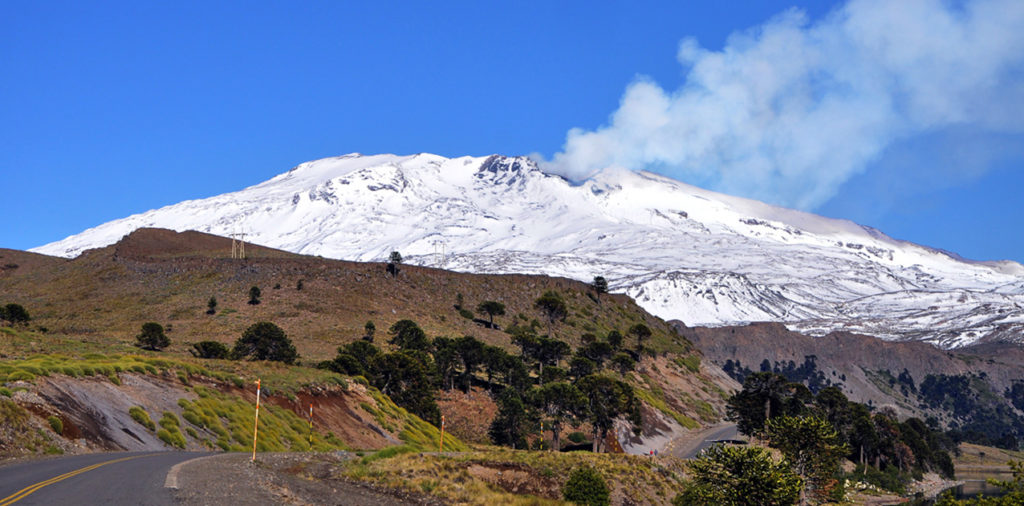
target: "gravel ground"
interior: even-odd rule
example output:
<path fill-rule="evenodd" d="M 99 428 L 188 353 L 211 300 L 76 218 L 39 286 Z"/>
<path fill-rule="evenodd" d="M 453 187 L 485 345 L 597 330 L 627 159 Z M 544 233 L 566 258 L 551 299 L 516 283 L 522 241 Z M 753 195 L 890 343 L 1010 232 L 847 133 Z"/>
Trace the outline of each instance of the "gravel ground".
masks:
<path fill-rule="evenodd" d="M 405 505 L 444 504 L 433 497 L 407 494 L 348 480 L 338 476 L 338 464 L 354 456 L 345 452 L 328 454 L 276 453 L 257 454 L 257 463 L 251 463 L 251 456 L 243 453 L 225 453 L 186 462 L 178 471 L 178 488 L 174 495 L 179 503 L 189 505 L 227 504 L 247 506 L 276 504 L 311 505 Z"/>

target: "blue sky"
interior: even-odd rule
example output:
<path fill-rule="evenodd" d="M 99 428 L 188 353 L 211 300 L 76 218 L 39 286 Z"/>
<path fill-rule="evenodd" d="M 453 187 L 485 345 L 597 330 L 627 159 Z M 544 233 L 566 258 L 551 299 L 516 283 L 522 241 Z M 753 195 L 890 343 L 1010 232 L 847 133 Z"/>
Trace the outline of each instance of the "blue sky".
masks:
<path fill-rule="evenodd" d="M 362 2 L 99 2 L 8 2 L 0 17 L 0 172 L 4 190 L 0 205 L 0 247 L 25 249 L 51 242 L 107 221 L 176 202 L 228 192 L 263 181 L 303 161 L 347 153 L 435 153 L 447 156 L 536 153 L 551 161 L 549 167 L 579 177 L 596 162 L 656 170 L 691 183 L 872 225 L 895 237 L 953 251 L 970 258 L 1024 260 L 1018 193 L 1024 186 L 1024 128 L 1012 117 L 1024 99 L 1013 37 L 974 48 L 964 43 L 963 60 L 939 61 L 925 51 L 927 66 L 909 67 L 899 58 L 882 67 L 834 34 L 858 29 L 874 36 L 872 20 L 844 2 L 744 2 Z M 775 83 L 771 103 L 802 103 L 787 90 L 808 85 L 812 99 L 831 107 L 832 83 L 852 69 L 862 77 L 843 98 L 888 97 L 897 105 L 856 122 L 848 118 L 875 108 L 853 100 L 823 124 L 838 128 L 816 128 L 826 107 L 800 108 L 796 123 L 810 140 L 793 146 L 756 131 L 755 142 L 729 128 L 749 133 L 751 110 L 733 111 L 702 99 L 739 85 Z M 713 158 L 693 156 L 694 134 L 671 136 L 641 121 L 642 145 L 624 111 L 647 107 L 649 98 L 666 101 L 670 124 L 699 133 L 719 124 Z M 955 27 L 906 33 L 899 47 L 936 45 L 932 32 L 952 33 Z M 609 159 L 594 159 L 587 150 L 589 139 L 624 146 Z M 793 63 L 806 63 L 793 73 L 745 74 L 746 69 Z M 945 6 L 922 0 L 912 20 L 924 19 Z M 970 2 L 950 7 L 955 15 L 970 16 Z M 894 89 L 875 90 L 873 72 Z M 663 158 L 622 154 L 666 151 Z M 993 63 L 966 71 L 964 61 Z M 844 63 L 849 54 L 861 55 L 859 66 Z M 984 86 L 958 75 L 986 76 Z M 689 39 L 689 52 L 680 53 L 680 42 Z M 933 91 L 930 76 L 944 85 Z"/>

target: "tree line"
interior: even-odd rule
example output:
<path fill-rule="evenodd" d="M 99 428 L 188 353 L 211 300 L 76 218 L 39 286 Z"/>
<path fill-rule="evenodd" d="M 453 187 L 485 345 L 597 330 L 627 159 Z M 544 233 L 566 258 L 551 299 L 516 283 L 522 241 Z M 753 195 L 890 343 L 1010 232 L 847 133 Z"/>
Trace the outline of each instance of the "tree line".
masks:
<path fill-rule="evenodd" d="M 629 384 L 617 378 L 616 373 L 625 374 L 632 370 L 639 356 L 637 352 L 626 348 L 624 335 L 614 330 L 600 338 L 592 334 L 583 335 L 583 344 L 575 350 L 566 342 L 553 337 L 554 330 L 567 313 L 565 302 L 559 294 L 550 290 L 534 301 L 534 307 L 543 317 L 548 334 L 537 333 L 542 324 L 535 321 L 529 325 L 514 323 L 505 329 L 520 352 L 512 353 L 469 336 L 452 338 L 447 336 L 428 337 L 416 322 L 407 319 L 396 322 L 387 330 L 389 350 L 378 347 L 374 341 L 375 326 L 369 321 L 362 339 L 339 347 L 336 358 L 317 366 L 351 376 L 362 376 L 401 406 L 432 423 L 440 423 L 440 415 L 434 395 L 436 390 L 460 389 L 468 392 L 474 385 L 482 387 L 496 400 L 499 410 L 489 429 L 490 438 L 496 444 L 525 449 L 527 434 L 536 434 L 541 426 L 551 431 L 552 449 L 561 448 L 560 435 L 564 428 L 589 423 L 592 429 L 593 450 L 598 451 L 616 419 L 625 419 L 638 431 L 640 426 L 640 403 Z M 644 324 L 637 324 L 629 329 L 628 334 L 637 339 L 637 350 L 652 333 Z M 495 301 L 484 301 L 477 309 L 490 314 L 503 314 L 505 305 Z"/>
<path fill-rule="evenodd" d="M 920 478 L 926 472 L 933 471 L 947 478 L 953 478 L 953 464 L 949 452 L 955 450 L 955 441 L 939 429 L 934 421 L 930 424 L 914 417 L 900 422 L 893 411 L 886 408 L 873 413 L 867 405 L 849 401 L 837 387 L 825 387 L 815 395 L 803 384 L 790 382 L 779 374 L 768 372 L 748 374 L 741 390 L 727 401 L 728 418 L 736 422 L 741 433 L 765 439 L 770 446 L 780 449 L 803 482 L 804 492 L 823 500 L 841 492 L 838 462 L 845 458 L 858 464 L 856 472 L 860 478 L 897 492 L 912 478 Z"/>

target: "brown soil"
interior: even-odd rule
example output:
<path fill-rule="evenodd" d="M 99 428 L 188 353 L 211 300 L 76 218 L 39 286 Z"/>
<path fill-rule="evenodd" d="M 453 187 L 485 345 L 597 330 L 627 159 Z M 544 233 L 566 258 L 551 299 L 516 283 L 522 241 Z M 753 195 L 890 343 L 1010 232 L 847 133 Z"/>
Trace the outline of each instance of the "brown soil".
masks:
<path fill-rule="evenodd" d="M 552 499 L 561 499 L 561 485 L 555 480 L 541 476 L 531 467 L 524 464 L 484 462 L 471 464 L 467 468 L 467 472 L 472 476 L 494 486 L 514 494 L 523 494 Z"/>
<path fill-rule="evenodd" d="M 458 390 L 440 391 L 437 400 L 439 408 L 445 419 L 445 430 L 466 443 L 490 444 L 488 433 L 490 424 L 497 412 L 498 407 L 487 391 L 479 388 L 473 388 L 468 394 Z"/>
<path fill-rule="evenodd" d="M 387 505 L 441 504 L 436 498 L 379 488 L 345 479 L 337 472 L 338 464 L 352 456 L 342 452 L 329 454 L 307 454 L 281 453 L 259 454 L 255 464 L 251 462 L 250 455 L 235 453 L 217 455 L 187 462 L 180 469 L 178 475 L 178 489 L 174 494 L 178 503 L 189 505 L 227 504 L 260 506 L 270 504 L 317 505 L 352 505 L 356 506 Z"/>
<path fill-rule="evenodd" d="M 55 443 L 68 453 L 117 450 L 133 451 L 168 449 L 153 433 L 131 418 L 128 411 L 135 406 L 142 406 L 156 423 L 164 411 L 170 411 L 183 420 L 179 399 L 194 399 L 196 394 L 186 389 L 172 374 L 168 376 L 120 373 L 121 385 L 115 385 L 103 376 L 75 378 L 59 375 L 37 378 L 35 383 L 20 382 L 16 385 L 26 389 L 14 392 L 13 400 L 31 413 L 34 424 L 48 429 L 47 416 L 57 416 L 63 421 L 63 438 L 53 437 Z M 377 449 L 401 443 L 396 435 L 380 427 L 374 417 L 363 410 L 360 404 L 377 405 L 364 386 L 353 381 L 345 388 L 336 385 L 312 387 L 300 392 L 295 401 L 279 395 L 263 397 L 263 403 L 290 409 L 303 419 L 307 418 L 309 403 L 314 405 L 314 430 L 320 434 L 331 432 L 351 447 L 362 449 Z M 204 378 L 192 377 L 192 384 L 222 391 L 254 402 L 254 392 Z M 201 450 L 207 448 L 183 432 L 189 450 Z"/>

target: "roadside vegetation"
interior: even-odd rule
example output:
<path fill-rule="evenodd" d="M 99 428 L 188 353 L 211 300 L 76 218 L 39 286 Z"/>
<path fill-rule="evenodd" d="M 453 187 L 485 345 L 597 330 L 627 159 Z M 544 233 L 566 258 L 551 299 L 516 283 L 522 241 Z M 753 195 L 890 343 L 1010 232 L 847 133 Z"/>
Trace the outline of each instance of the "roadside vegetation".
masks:
<path fill-rule="evenodd" d="M 493 448 L 459 453 L 425 454 L 392 450 L 366 456 L 346 465 L 342 471 L 347 477 L 380 485 L 434 495 L 444 500 L 465 504 L 562 504 L 570 477 L 580 469 L 589 469 L 607 488 L 614 503 L 621 504 L 624 498 L 635 504 L 667 504 L 680 490 L 682 468 L 677 459 L 652 459 L 648 457 L 619 454 L 595 454 L 587 452 L 564 452 L 528 451 Z"/>

